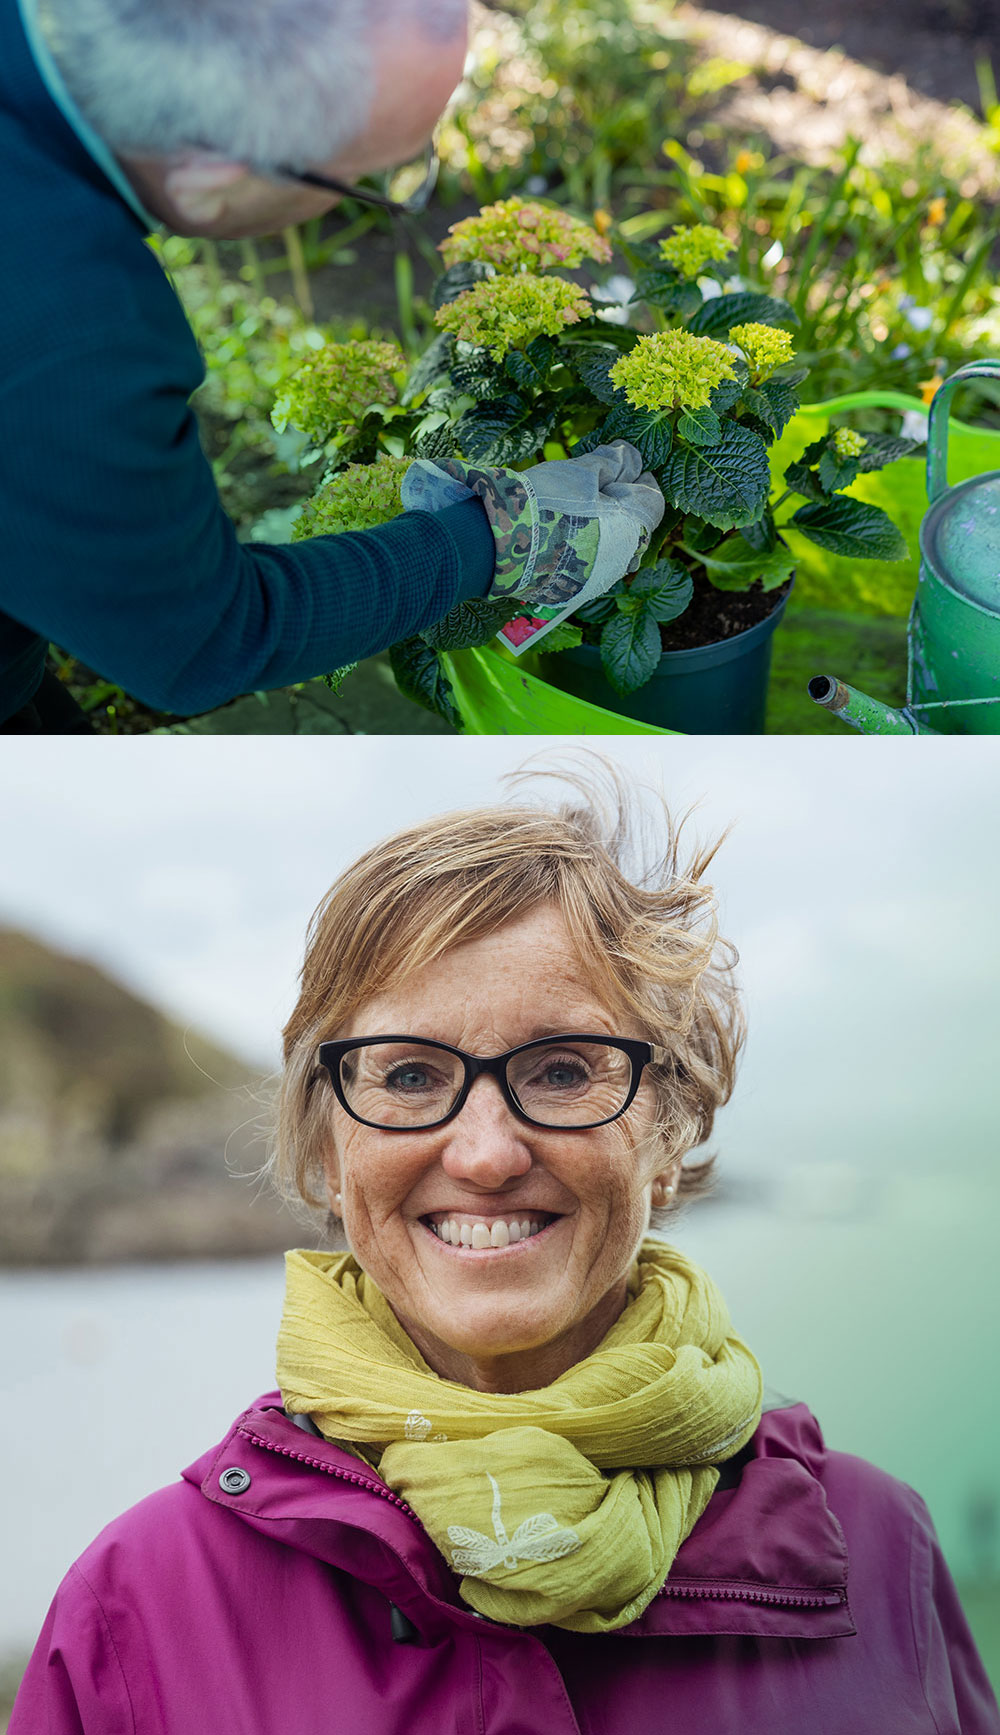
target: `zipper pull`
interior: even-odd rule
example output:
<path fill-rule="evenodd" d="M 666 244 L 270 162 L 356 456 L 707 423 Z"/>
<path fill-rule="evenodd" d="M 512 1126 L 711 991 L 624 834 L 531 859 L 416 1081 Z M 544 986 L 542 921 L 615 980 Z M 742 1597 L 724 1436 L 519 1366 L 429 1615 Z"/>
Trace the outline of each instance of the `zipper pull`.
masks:
<path fill-rule="evenodd" d="M 416 1644 L 420 1642 L 418 1630 L 396 1605 L 390 1603 L 390 1621 L 392 1638 L 396 1644 Z"/>

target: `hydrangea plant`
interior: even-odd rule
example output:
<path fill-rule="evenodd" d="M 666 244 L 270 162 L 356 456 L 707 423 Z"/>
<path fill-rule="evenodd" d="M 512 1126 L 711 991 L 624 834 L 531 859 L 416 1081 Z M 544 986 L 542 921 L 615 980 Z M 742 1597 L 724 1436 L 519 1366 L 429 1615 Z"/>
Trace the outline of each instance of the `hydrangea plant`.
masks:
<path fill-rule="evenodd" d="M 639 570 L 541 641 L 546 654 L 586 641 L 599 644 L 608 679 L 624 695 L 649 680 L 670 637 L 662 631 L 686 609 L 695 589 L 774 591 L 776 604 L 789 582 L 795 561 L 782 533 L 789 527 L 823 547 L 855 558 L 900 559 L 907 553 L 901 534 L 882 510 L 843 493 L 856 477 L 914 449 L 914 442 L 839 428 L 815 442 L 775 480 L 769 452 L 799 409 L 798 389 L 807 373 L 794 361 L 795 312 L 785 301 L 730 283 L 732 246 L 727 236 L 705 224 L 676 229 L 664 242 L 621 245 L 636 282 L 627 325 L 604 321 L 583 287 L 560 274 L 589 261 L 608 263 L 608 243 L 596 230 L 552 207 L 513 199 L 496 204 L 455 226 L 441 247 L 447 266 L 433 293 L 438 333 L 395 395 L 399 356 L 390 345 L 335 346 L 350 353 L 316 358 L 287 389 L 277 414 L 301 427 L 328 459 L 322 492 L 300 520 L 299 535 L 382 522 L 398 503 L 399 479 L 414 456 L 519 468 L 623 438 L 636 446 L 664 492 L 667 512 Z M 460 725 L 439 653 L 489 641 L 499 628 L 495 603 L 468 603 L 432 632 L 394 647 L 391 660 L 401 689 Z M 526 608 L 508 642 L 530 642 L 534 628 Z M 779 519 L 780 509 L 797 494 L 805 502 Z"/>
<path fill-rule="evenodd" d="M 501 364 L 508 353 L 526 350 L 532 341 L 539 336 L 557 336 L 566 326 L 580 322 L 593 313 L 591 301 L 582 287 L 558 277 L 520 275 L 499 277 L 477 283 L 438 310 L 435 324 L 465 343 L 489 352 Z"/>
<path fill-rule="evenodd" d="M 593 228 L 561 209 L 513 198 L 484 207 L 479 213 L 452 226 L 440 250 L 447 266 L 470 260 L 486 262 L 498 272 L 525 270 L 536 272 L 559 266 L 565 269 L 578 269 L 586 258 L 609 264 L 613 253 L 609 241 Z"/>

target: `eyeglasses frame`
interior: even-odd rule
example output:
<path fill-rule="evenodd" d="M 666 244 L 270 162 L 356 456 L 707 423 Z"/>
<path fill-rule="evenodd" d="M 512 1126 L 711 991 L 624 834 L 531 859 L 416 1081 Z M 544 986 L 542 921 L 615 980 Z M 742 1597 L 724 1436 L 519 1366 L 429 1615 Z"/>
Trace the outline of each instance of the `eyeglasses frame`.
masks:
<path fill-rule="evenodd" d="M 311 171 L 297 171 L 287 166 L 278 166 L 270 173 L 306 185 L 336 192 L 342 196 L 373 205 L 400 216 L 417 215 L 426 210 L 435 189 L 440 169 L 440 159 L 433 138 L 427 146 L 425 180 L 409 200 L 395 201 L 387 196 Z"/>
<path fill-rule="evenodd" d="M 486 1057 L 472 1055 L 454 1046 L 410 1034 L 334 1040 L 319 1044 L 317 1061 L 328 1073 L 340 1105 L 354 1121 L 377 1130 L 399 1133 L 425 1132 L 444 1126 L 460 1113 L 477 1078 L 485 1074 L 496 1079 L 507 1106 L 516 1117 L 527 1125 L 543 1130 L 565 1132 L 589 1131 L 611 1123 L 624 1115 L 634 1101 L 646 1065 L 666 1063 L 670 1055 L 666 1049 L 639 1039 L 613 1038 L 601 1033 L 570 1032 L 535 1039 L 496 1056 Z M 520 1106 L 507 1079 L 507 1065 L 511 1059 L 529 1050 L 571 1041 L 599 1043 L 622 1051 L 630 1060 L 632 1075 L 625 1101 L 615 1113 L 601 1120 L 577 1126 L 552 1125 L 532 1119 Z M 393 1043 L 412 1043 L 421 1047 L 438 1049 L 458 1057 L 464 1065 L 464 1081 L 450 1110 L 437 1121 L 421 1125 L 391 1126 L 367 1120 L 350 1107 L 340 1074 L 340 1063 L 346 1053 L 355 1048 L 386 1045 Z"/>

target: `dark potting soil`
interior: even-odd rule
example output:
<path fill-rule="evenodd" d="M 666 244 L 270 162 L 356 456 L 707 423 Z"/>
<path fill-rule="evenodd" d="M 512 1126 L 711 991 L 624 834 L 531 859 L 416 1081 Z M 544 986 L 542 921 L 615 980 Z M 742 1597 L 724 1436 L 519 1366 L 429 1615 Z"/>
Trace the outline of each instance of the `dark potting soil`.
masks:
<path fill-rule="evenodd" d="M 724 592 L 717 589 L 703 576 L 695 576 L 692 600 L 685 612 L 675 620 L 661 627 L 661 641 L 665 651 L 692 649 L 731 638 L 763 621 L 778 607 L 791 588 L 791 581 L 766 592 L 758 581 L 749 590 L 741 592 Z"/>

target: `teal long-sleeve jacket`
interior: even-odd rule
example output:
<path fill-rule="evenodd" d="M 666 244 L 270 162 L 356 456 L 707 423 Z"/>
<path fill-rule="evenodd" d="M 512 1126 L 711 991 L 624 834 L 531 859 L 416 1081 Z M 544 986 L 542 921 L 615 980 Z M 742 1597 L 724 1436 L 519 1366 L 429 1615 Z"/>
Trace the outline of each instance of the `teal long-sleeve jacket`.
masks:
<path fill-rule="evenodd" d="M 31 700 L 41 678 L 47 643 L 56 642 L 154 708 L 181 714 L 201 712 L 244 692 L 303 680 L 362 658 L 437 621 L 459 600 L 486 594 L 494 571 L 494 542 L 485 511 L 477 499 L 436 514 L 413 512 L 375 531 L 319 537 L 287 547 L 238 543 L 204 456 L 188 399 L 205 375 L 197 345 L 169 281 L 143 239 L 149 225 L 121 170 L 76 114 L 45 51 L 29 0 L 0 0 L 0 237 L 0 722 Z"/>

